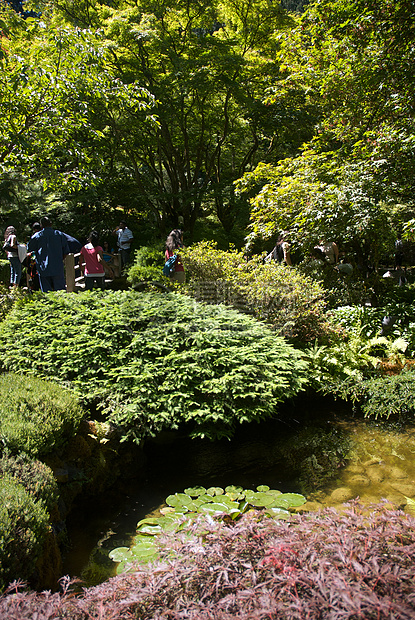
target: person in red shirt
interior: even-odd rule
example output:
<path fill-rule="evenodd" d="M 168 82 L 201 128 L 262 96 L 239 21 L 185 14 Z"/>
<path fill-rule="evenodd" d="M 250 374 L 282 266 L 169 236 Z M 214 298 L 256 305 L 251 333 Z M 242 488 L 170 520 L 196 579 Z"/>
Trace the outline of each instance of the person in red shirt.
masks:
<path fill-rule="evenodd" d="M 103 250 L 99 243 L 99 236 L 96 230 L 93 230 L 88 238 L 87 244 L 82 247 L 80 251 L 79 265 L 82 273 L 85 277 L 85 290 L 91 290 L 95 284 L 98 288 L 105 289 L 105 273 L 111 269 L 107 266 L 103 257 Z"/>
<path fill-rule="evenodd" d="M 183 232 L 179 229 L 174 229 L 168 236 L 166 242 L 166 248 L 165 255 L 166 261 L 175 254 L 177 255 L 176 262 L 175 260 L 174 270 L 170 276 L 171 280 L 174 280 L 180 283 L 185 283 L 185 273 L 183 264 L 182 264 L 180 256 L 177 252 L 177 250 L 183 247 Z"/>

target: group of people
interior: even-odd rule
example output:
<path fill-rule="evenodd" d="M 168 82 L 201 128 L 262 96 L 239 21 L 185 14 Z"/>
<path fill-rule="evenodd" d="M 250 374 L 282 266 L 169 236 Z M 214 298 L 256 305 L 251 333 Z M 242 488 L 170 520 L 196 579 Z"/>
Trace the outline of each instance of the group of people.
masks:
<path fill-rule="evenodd" d="M 100 245 L 98 231 L 91 231 L 86 244 L 82 245 L 78 240 L 65 233 L 53 228 L 50 219 L 46 216 L 32 225 L 32 234 L 26 246 L 27 252 L 25 263 L 28 275 L 30 289 L 44 292 L 66 290 L 66 282 L 64 268 L 64 260 L 69 253 L 79 253 L 79 266 L 85 282 L 85 289 L 89 290 L 95 287 L 105 289 L 105 276 L 114 277 L 114 271 L 108 262 L 109 252 Z M 22 273 L 22 260 L 19 256 L 19 245 L 17 240 L 16 229 L 10 225 L 5 231 L 3 248 L 6 252 L 10 265 L 10 287 L 19 287 Z M 178 250 L 183 247 L 183 232 L 179 229 L 173 229 L 166 239 L 166 248 L 165 253 L 166 261 L 171 257 L 175 256 L 174 269 L 170 275 L 171 279 L 181 283 L 185 282 L 185 276 L 184 267 Z M 131 246 L 134 236 L 123 219 L 113 232 L 117 237 L 117 242 L 120 258 L 120 266 L 124 267 L 130 260 Z"/>
<path fill-rule="evenodd" d="M 333 242 L 328 242 L 322 238 L 318 245 L 314 246 L 312 253 L 313 259 L 320 265 L 324 267 L 328 265 L 335 269 L 340 273 L 348 275 L 352 273 L 353 269 L 352 265 L 340 259 L 338 245 Z M 288 233 L 286 232 L 280 234 L 274 247 L 271 251 L 265 258 L 265 262 L 274 261 L 278 263 L 290 266 L 292 265 L 291 250 L 291 246 Z"/>
<path fill-rule="evenodd" d="M 112 268 L 105 259 L 103 249 L 99 243 L 99 236 L 96 230 L 91 231 L 86 244 L 82 245 L 77 239 L 52 227 L 50 219 L 46 216 L 32 225 L 32 235 L 27 244 L 27 255 L 25 259 L 31 290 L 40 290 L 44 292 L 66 290 L 66 282 L 64 268 L 65 257 L 70 253 L 79 252 L 79 265 L 81 273 L 85 279 L 85 289 L 90 289 L 94 287 L 104 288 L 106 273 L 110 277 L 114 277 Z M 19 247 L 15 227 L 9 226 L 5 231 L 3 248 L 10 263 L 10 287 L 19 287 L 22 273 L 22 259 L 19 255 Z M 121 267 L 129 262 L 133 234 L 124 220 L 113 232 L 117 237 L 117 243 L 121 259 Z"/>

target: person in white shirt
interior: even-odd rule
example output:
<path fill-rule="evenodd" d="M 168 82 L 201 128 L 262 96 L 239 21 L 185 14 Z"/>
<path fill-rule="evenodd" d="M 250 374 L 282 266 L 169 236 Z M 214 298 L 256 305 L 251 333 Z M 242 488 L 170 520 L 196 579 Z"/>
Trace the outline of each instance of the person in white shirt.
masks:
<path fill-rule="evenodd" d="M 15 227 L 11 226 L 8 226 L 4 234 L 4 242 L 3 249 L 6 253 L 7 257 L 10 263 L 11 272 L 10 279 L 10 287 L 18 287 L 21 279 L 22 268 L 18 253 L 18 246 Z"/>
<path fill-rule="evenodd" d="M 317 247 L 319 249 L 320 249 L 325 258 L 326 262 L 332 265 L 337 265 L 339 261 L 339 250 L 337 244 L 333 242 L 328 242 L 322 239 Z"/>
<path fill-rule="evenodd" d="M 119 226 L 113 231 L 117 236 L 117 243 L 121 259 L 121 268 L 125 266 L 129 262 L 130 258 L 131 247 L 131 243 L 133 239 L 133 234 L 131 230 L 127 227 L 127 223 L 123 220 L 121 220 Z"/>

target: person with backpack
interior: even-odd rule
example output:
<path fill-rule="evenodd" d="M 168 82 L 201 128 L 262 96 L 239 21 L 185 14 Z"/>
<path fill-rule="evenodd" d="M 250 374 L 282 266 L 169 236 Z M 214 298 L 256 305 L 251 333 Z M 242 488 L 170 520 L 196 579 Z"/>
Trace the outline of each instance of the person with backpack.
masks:
<path fill-rule="evenodd" d="M 4 240 L 3 249 L 6 253 L 8 259 L 10 263 L 10 287 L 18 287 L 20 283 L 22 272 L 22 265 L 19 257 L 16 230 L 13 226 L 8 226 L 4 234 Z"/>
<path fill-rule="evenodd" d="M 184 283 L 186 278 L 183 264 L 177 250 L 183 247 L 183 232 L 179 229 L 173 229 L 166 239 L 166 245 L 165 256 L 166 262 L 165 267 L 163 270 L 163 274 L 168 276 L 170 279 L 180 283 Z"/>

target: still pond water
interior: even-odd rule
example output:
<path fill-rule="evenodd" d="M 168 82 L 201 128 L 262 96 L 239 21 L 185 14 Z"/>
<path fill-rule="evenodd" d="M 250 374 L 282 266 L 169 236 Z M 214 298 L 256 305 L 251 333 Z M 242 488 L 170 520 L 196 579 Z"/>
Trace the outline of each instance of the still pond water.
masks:
<path fill-rule="evenodd" d="M 253 489 L 262 484 L 281 491 L 303 493 L 308 501 L 305 508 L 316 510 L 330 505 L 340 509 L 344 502 L 357 497 L 364 503 L 375 503 L 385 498 L 396 506 L 405 507 L 408 498 L 415 498 L 415 427 L 403 428 L 366 421 L 353 414 L 348 406 L 323 401 L 316 404 L 306 403 L 294 410 L 286 409 L 278 420 L 242 427 L 231 441 L 207 442 L 169 434 L 145 445 L 146 466 L 144 478 L 129 481 L 127 491 L 114 491 L 88 505 L 79 507 L 68 520 L 68 531 L 72 546 L 64 559 L 63 573 L 82 578 L 85 585 L 94 585 L 115 574 L 116 565 L 108 558 L 108 552 L 117 547 L 131 545 L 137 521 L 158 511 L 167 496 L 196 485 L 208 487 L 215 486 L 239 485 L 246 489 Z"/>

